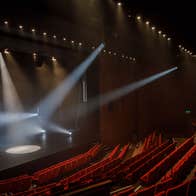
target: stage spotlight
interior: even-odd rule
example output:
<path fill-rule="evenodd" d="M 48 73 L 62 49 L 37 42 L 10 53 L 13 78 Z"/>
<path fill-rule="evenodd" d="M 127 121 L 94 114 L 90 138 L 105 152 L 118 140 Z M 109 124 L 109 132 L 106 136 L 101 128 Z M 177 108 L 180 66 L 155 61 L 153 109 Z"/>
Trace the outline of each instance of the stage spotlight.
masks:
<path fill-rule="evenodd" d="M 4 24 L 7 25 L 8 25 L 8 21 L 4 21 Z"/>
<path fill-rule="evenodd" d="M 179 48 L 182 48 L 181 44 L 180 46 L 179 44 Z"/>
<path fill-rule="evenodd" d="M 46 133 L 46 130 L 41 128 L 40 129 L 39 127 L 38 132 L 42 133 Z"/>
<path fill-rule="evenodd" d="M 34 33 L 35 31 L 34 27 L 31 31 Z"/>
<path fill-rule="evenodd" d="M 166 36 L 166 34 L 163 34 L 164 39 Z"/>
<path fill-rule="evenodd" d="M 33 56 L 36 57 L 38 55 L 35 53 L 33 53 Z"/>
<path fill-rule="evenodd" d="M 153 25 L 152 30 L 155 30 L 155 27 Z"/>
<path fill-rule="evenodd" d="M 82 46 L 82 43 L 80 41 L 79 46 Z"/>
<path fill-rule="evenodd" d="M 172 38 L 167 38 L 168 41 L 172 40 L 170 39 Z"/>
<path fill-rule="evenodd" d="M 5 54 L 9 54 L 10 53 L 8 49 L 5 49 L 4 52 Z"/>
<path fill-rule="evenodd" d="M 68 135 L 72 135 L 72 132 L 69 130 L 59 126 L 60 125 L 58 125 L 54 123 L 47 122 L 44 126 L 47 126 L 50 130 L 55 131 L 60 133 L 64 133 Z"/>
<path fill-rule="evenodd" d="M 22 30 L 23 28 L 23 26 L 21 25 L 19 25 L 19 29 Z"/>
<path fill-rule="evenodd" d="M 71 43 L 74 44 L 74 41 L 72 39 Z"/>
<path fill-rule="evenodd" d="M 137 16 L 137 20 L 140 21 L 141 20 L 141 16 Z"/>
<path fill-rule="evenodd" d="M 131 15 L 129 13 L 128 18 L 131 18 Z"/>
<path fill-rule="evenodd" d="M 56 35 L 53 35 L 53 38 L 56 39 Z"/>
<path fill-rule="evenodd" d="M 67 38 L 63 37 L 63 41 L 66 41 L 66 39 Z"/>
<path fill-rule="evenodd" d="M 45 32 L 42 34 L 45 36 L 48 34 Z"/>
<path fill-rule="evenodd" d="M 36 145 L 24 145 L 22 146 L 17 146 L 6 149 L 6 153 L 13 154 L 27 154 L 35 152 L 40 150 L 41 148 L 40 146 Z"/>
<path fill-rule="evenodd" d="M 52 61 L 56 61 L 56 59 L 53 55 L 52 60 Z"/>
<path fill-rule="evenodd" d="M 162 31 L 159 30 L 158 33 L 160 36 L 162 33 Z"/>
<path fill-rule="evenodd" d="M 118 6 L 122 6 L 122 3 L 120 2 L 117 3 Z"/>
<path fill-rule="evenodd" d="M 146 21 L 146 25 L 149 25 L 150 22 L 148 21 Z"/>

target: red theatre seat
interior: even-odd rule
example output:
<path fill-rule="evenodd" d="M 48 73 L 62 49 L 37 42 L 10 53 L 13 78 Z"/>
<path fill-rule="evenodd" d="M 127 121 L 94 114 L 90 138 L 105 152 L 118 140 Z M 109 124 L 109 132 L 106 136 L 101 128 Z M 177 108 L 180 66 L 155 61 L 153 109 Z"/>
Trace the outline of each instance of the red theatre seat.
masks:
<path fill-rule="evenodd" d="M 188 181 L 181 184 L 171 188 L 167 190 L 166 195 L 169 196 L 179 196 L 177 195 L 182 196 L 187 196 L 189 182 Z"/>
<path fill-rule="evenodd" d="M 3 180 L 0 181 L 0 193 L 9 192 L 13 192 L 13 193 L 17 192 L 21 192 L 26 190 L 30 188 L 32 181 L 31 177 L 27 175 L 22 175 L 24 176 L 21 176 L 9 179 Z"/>
<path fill-rule="evenodd" d="M 196 177 L 192 179 L 189 183 L 188 194 L 186 195 L 190 196 L 195 195 L 196 189 Z"/>

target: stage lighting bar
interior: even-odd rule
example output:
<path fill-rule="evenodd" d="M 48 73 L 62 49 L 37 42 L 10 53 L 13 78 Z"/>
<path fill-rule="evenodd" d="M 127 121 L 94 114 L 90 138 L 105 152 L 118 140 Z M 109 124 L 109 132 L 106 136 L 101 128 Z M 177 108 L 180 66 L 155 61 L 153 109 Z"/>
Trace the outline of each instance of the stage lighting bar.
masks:
<path fill-rule="evenodd" d="M 120 56 L 118 57 L 122 56 L 116 52 L 110 53 L 109 51 L 110 56 L 112 54 L 115 56 Z M 35 28 L 32 28 L 31 31 L 34 35 L 36 31 Z M 47 36 L 47 32 L 43 32 L 42 34 L 45 38 Z M 23 26 L 21 25 L 19 25 L 19 29 L 22 30 L 23 30 Z M 54 40 L 55 39 L 58 37 L 55 35 L 52 36 Z M 78 46 L 82 47 L 80 46 L 84 45 L 80 42 L 78 44 Z M 71 41 L 72 46 L 75 42 L 74 40 L 71 40 Z M 64 41 L 66 41 L 66 38 L 64 37 L 61 39 Z M 4 24 L 8 24 L 8 21 L 4 21 Z M 90 48 L 94 50 L 96 48 L 93 46 Z M 139 15 L 138 20 L 140 17 Z M 131 17 L 131 16 L 132 15 L 128 16 Z"/>
<path fill-rule="evenodd" d="M 142 17 L 139 15 L 137 15 L 136 18 L 138 21 L 141 21 Z M 18 26 L 20 30 L 23 30 L 23 26 L 21 25 Z M 6 19 L 4 22 L 5 25 L 8 25 L 8 21 Z M 33 27 L 31 30 L 32 33 L 35 33 L 35 29 Z M 149 23 L 151 22 L 147 20 L 145 23 L 147 25 L 151 24 Z M 116 4 L 120 6 L 123 4 L 120 2 L 119 2 Z M 43 35 L 45 37 L 48 35 L 46 34 L 48 33 L 44 32 Z M 65 37 L 61 38 L 64 40 L 62 41 L 66 41 L 66 38 Z M 156 30 L 155 29 L 154 25 L 152 28 L 151 26 L 152 30 Z M 158 34 L 162 34 L 162 32 L 160 31 L 158 31 Z M 166 36 L 166 34 L 161 35 L 165 38 Z M 132 15 L 128 14 L 128 18 L 132 17 L 130 16 Z M 170 37 L 166 40 L 170 41 L 171 39 Z M 56 39 L 56 35 L 54 35 L 53 38 Z M 74 44 L 74 40 L 72 40 L 71 43 Z M 81 46 L 80 43 L 77 45 Z M 121 55 L 116 55 L 119 56 Z"/>

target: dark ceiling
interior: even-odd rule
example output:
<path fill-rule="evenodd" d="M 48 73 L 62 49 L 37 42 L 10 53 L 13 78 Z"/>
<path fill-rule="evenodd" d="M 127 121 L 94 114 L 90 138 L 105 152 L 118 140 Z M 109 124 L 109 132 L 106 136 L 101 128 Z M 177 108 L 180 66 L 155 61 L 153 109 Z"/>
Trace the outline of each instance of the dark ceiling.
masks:
<path fill-rule="evenodd" d="M 166 32 L 180 44 L 184 45 L 187 48 L 191 50 L 195 53 L 196 49 L 196 42 L 195 37 L 196 33 L 194 20 L 196 19 L 196 15 L 194 1 L 157 1 L 125 0 L 121 0 L 123 8 L 127 11 L 131 13 L 137 14 L 141 14 L 145 18 L 149 20 L 156 26 L 162 30 Z M 62 4 L 62 0 L 42 0 L 36 1 L 30 0 L 26 1 L 24 0 L 16 1 L 8 0 L 0 7 L 1 15 L 7 14 L 8 15 L 12 15 L 20 13 L 25 12 L 29 14 L 36 14 L 40 13 L 44 14 L 59 15 L 58 8 L 60 8 Z M 69 13 L 69 8 L 66 8 L 64 13 L 60 12 L 61 16 L 68 17 Z M 64 0 L 63 4 L 67 4 L 68 1 L 70 5 L 71 0 Z M 85 3 L 89 3 L 89 0 L 77 0 Z M 119 2 L 119 0 L 108 0 L 113 1 Z M 102 1 L 100 0 L 93 0 L 96 1 Z M 57 9 L 53 9 L 54 6 Z"/>
<path fill-rule="evenodd" d="M 153 22 L 156 27 L 156 25 L 166 31 L 180 44 L 182 43 L 187 48 L 195 50 L 196 48 L 196 44 L 195 33 L 196 35 L 195 24 L 196 15 L 195 8 L 195 2 L 193 1 L 170 1 L 166 0 L 160 1 L 155 1 L 147 0 L 149 1 L 133 0 L 122 0 L 123 3 L 125 7 L 125 9 L 131 9 L 135 10 L 136 13 L 140 13 Z"/>

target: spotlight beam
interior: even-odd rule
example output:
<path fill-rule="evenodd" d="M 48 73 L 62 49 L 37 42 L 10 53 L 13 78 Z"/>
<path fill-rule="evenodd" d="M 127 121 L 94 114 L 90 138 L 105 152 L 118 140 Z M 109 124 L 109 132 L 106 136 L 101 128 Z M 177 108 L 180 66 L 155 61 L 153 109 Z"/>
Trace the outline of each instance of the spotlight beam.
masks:
<path fill-rule="evenodd" d="M 147 85 L 169 74 L 178 69 L 177 67 L 173 67 L 173 68 L 167 70 L 156 74 L 141 80 L 135 82 L 121 88 L 117 89 L 113 91 L 100 96 L 94 98 L 90 100 L 89 101 L 87 105 L 83 103 L 84 104 L 79 104 L 76 106 L 71 107 L 71 108 L 66 111 L 65 116 L 66 116 L 70 117 L 66 120 L 69 121 L 73 119 L 76 112 L 77 111 L 79 111 L 79 117 L 94 111 L 101 106 L 102 106 L 111 102 L 134 91 Z"/>
<path fill-rule="evenodd" d="M 38 104 L 40 105 L 35 108 L 39 107 L 41 116 L 46 119 L 46 120 L 50 118 L 50 117 L 57 108 L 63 101 L 65 97 L 70 91 L 84 73 L 92 63 L 104 47 L 104 44 L 100 44 L 100 46 L 83 62 L 72 72 L 68 78 L 67 78 L 53 91 L 43 100 Z"/>
<path fill-rule="evenodd" d="M 20 112 L 24 109 L 23 108 L 18 95 L 15 87 L 11 77 L 6 66 L 6 64 L 1 53 L 0 54 L 0 62 L 1 76 L 2 80 L 3 96 L 3 100 L 5 107 L 6 111 L 11 112 Z"/>
<path fill-rule="evenodd" d="M 119 98 L 120 97 L 127 95 L 127 94 L 136 90 L 153 82 L 165 76 L 178 69 L 179 68 L 175 67 L 168 70 L 161 72 L 149 77 L 139 81 L 137 81 L 133 83 L 122 88 L 116 90 L 105 95 L 100 97 L 100 104 L 103 105 L 108 103 L 114 100 Z"/>
<path fill-rule="evenodd" d="M 13 123 L 25 120 L 38 116 L 38 114 L 36 113 L 0 113 L 0 126 L 7 125 L 5 124 Z"/>

